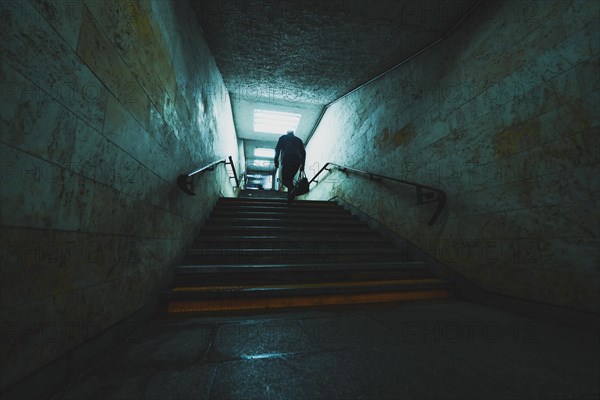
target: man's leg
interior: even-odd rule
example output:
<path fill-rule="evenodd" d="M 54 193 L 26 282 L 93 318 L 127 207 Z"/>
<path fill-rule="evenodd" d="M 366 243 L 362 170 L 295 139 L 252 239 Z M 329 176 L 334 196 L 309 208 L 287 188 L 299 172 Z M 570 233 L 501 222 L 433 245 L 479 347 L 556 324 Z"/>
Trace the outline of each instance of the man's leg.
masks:
<path fill-rule="evenodd" d="M 298 172 L 300 165 L 296 163 L 282 163 L 282 181 L 283 185 L 287 187 L 290 193 L 294 187 L 294 175 Z"/>

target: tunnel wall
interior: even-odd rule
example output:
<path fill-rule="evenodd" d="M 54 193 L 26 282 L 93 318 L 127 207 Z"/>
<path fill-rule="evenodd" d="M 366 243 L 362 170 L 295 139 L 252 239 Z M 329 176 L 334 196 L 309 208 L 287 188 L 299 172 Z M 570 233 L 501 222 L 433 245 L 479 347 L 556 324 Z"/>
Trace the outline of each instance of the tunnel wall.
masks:
<path fill-rule="evenodd" d="M 513 1 L 501 3 L 482 2 L 449 38 L 330 106 L 307 146 L 307 172 L 310 178 L 328 161 L 445 189 L 449 199 L 440 219 L 431 227 L 427 225 L 435 206 L 416 204 L 415 189 L 395 183 L 379 183 L 357 176 L 346 177 L 340 172 L 332 172 L 322 178 L 307 197 L 314 199 L 338 198 L 354 206 L 488 292 L 531 301 L 598 313 L 600 287 L 598 166 L 600 133 L 599 120 L 599 3 L 592 1 Z M 444 13 L 431 13 L 424 17 L 443 18 Z"/>
<path fill-rule="evenodd" d="M 233 195 L 233 187 L 223 165 L 196 180 L 197 197 L 188 196 L 174 186 L 177 175 L 225 156 L 237 157 L 237 146 L 230 104 L 221 76 L 187 2 L 151 1 L 31 1 L 2 1 L 1 79 L 2 87 L 0 148 L 2 163 L 1 216 L 2 254 L 1 287 L 1 385 L 2 389 L 110 329 L 154 299 L 187 244 L 220 195 Z M 62 363 L 53 368 L 54 379 L 59 379 L 77 366 Z"/>

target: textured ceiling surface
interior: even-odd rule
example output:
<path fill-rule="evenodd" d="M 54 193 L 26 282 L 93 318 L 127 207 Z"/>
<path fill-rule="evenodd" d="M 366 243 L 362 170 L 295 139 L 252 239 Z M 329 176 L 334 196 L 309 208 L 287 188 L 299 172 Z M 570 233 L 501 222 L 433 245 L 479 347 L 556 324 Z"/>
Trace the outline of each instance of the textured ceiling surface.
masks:
<path fill-rule="evenodd" d="M 359 0 L 296 0 L 292 1 L 212 0 L 190 0 L 209 46 L 215 58 L 231 97 L 238 137 L 247 140 L 269 140 L 249 130 L 254 103 L 268 104 L 270 109 L 283 111 L 299 107 L 306 111 L 304 125 L 297 130 L 297 135 L 306 140 L 325 105 L 404 60 L 445 35 L 471 8 L 478 0 L 415 0 L 411 1 Z"/>

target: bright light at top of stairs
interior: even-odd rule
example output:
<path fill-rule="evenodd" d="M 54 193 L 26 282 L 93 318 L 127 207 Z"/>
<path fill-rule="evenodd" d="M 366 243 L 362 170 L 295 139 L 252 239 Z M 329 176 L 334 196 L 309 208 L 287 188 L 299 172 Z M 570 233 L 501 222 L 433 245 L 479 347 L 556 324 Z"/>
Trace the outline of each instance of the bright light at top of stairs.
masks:
<path fill-rule="evenodd" d="M 254 156 L 257 157 L 263 157 L 272 159 L 275 155 L 275 149 L 271 148 L 255 148 L 254 151 Z"/>
<path fill-rule="evenodd" d="M 265 110 L 254 109 L 254 131 L 263 133 L 284 134 L 289 130 L 296 131 L 302 114 Z"/>

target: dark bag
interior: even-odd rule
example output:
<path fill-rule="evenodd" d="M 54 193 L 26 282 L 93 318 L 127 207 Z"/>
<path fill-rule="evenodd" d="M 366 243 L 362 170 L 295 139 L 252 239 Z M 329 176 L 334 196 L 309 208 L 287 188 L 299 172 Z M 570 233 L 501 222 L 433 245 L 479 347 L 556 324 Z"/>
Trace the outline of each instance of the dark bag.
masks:
<path fill-rule="evenodd" d="M 294 196 L 298 196 L 303 195 L 309 192 L 309 183 L 307 179 L 304 171 L 301 171 L 299 177 L 299 178 L 296 182 L 293 192 Z"/>

